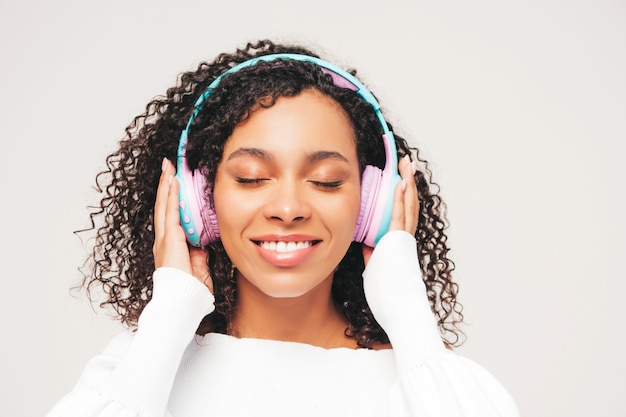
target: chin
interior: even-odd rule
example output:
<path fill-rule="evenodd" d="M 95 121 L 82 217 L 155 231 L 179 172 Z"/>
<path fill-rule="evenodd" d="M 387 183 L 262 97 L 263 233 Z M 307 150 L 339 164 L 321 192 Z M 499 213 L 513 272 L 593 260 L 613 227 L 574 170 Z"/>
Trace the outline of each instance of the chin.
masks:
<path fill-rule="evenodd" d="M 296 299 L 308 293 L 304 290 L 296 290 L 280 289 L 275 290 L 269 290 L 263 291 L 265 295 L 272 298 L 281 299 Z"/>
<path fill-rule="evenodd" d="M 266 296 L 278 299 L 289 299 L 298 298 L 320 290 L 329 292 L 332 284 L 332 273 L 327 275 L 326 278 L 312 277 L 301 276 L 303 274 L 283 273 L 274 273 L 265 279 L 257 275 L 255 280 L 251 281 L 247 280 L 244 276 L 240 276 L 239 287 L 251 285 Z M 324 288 L 327 281 L 329 283 L 328 289 Z"/>

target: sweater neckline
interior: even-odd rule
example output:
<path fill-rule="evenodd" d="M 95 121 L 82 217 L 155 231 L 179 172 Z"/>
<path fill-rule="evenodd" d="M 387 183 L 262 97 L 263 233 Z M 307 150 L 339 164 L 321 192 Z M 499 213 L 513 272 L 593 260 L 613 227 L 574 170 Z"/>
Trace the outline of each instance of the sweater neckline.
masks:
<path fill-rule="evenodd" d="M 221 333 L 210 332 L 203 336 L 196 336 L 195 340 L 195 344 L 199 346 L 220 345 L 243 348 L 257 348 L 287 350 L 291 351 L 298 350 L 323 353 L 322 352 L 331 354 L 335 353 L 339 355 L 351 354 L 364 355 L 375 355 L 382 356 L 393 355 L 393 349 L 371 349 L 363 348 L 353 349 L 345 347 L 326 348 L 301 342 L 287 341 L 246 337 L 237 337 Z"/>

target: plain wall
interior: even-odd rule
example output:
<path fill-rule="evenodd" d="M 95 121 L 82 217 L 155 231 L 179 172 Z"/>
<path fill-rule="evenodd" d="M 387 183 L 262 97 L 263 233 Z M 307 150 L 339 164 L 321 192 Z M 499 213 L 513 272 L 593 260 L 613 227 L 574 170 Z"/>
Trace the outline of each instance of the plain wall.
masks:
<path fill-rule="evenodd" d="M 87 205 L 97 203 L 93 180 L 133 117 L 142 112 L 147 102 L 174 84 L 178 74 L 255 39 L 270 38 L 308 43 L 340 65 L 357 68 L 362 78 L 379 97 L 393 126 L 421 148 L 449 206 L 451 258 L 456 262 L 461 302 L 465 305 L 467 343 L 458 351 L 487 367 L 512 392 L 524 416 L 626 416 L 626 362 L 622 355 L 626 340 L 626 320 L 623 307 L 626 281 L 622 266 L 625 253 L 626 102 L 626 4 L 622 1 L 399 1 L 222 1 L 115 0 L 106 2 L 40 1 L 0 2 L 0 116 L 2 203 L 0 216 L 2 283 L 1 403 L 3 416 L 41 416 L 74 384 L 87 359 L 99 352 L 120 326 L 68 291 L 77 280 L 85 249 L 72 232 L 89 225 Z"/>

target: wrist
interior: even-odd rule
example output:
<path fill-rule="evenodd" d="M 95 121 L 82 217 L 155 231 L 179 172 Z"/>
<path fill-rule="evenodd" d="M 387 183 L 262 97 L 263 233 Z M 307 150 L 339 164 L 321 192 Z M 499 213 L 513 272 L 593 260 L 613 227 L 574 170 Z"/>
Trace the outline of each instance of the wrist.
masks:
<path fill-rule="evenodd" d="M 417 254 L 415 238 L 407 232 L 398 230 L 387 233 L 378 243 L 363 274 L 366 299 L 375 318 L 387 334 L 398 358 L 403 357 L 402 361 L 420 361 L 426 356 L 431 356 L 445 350 L 436 321 L 431 309 Z"/>
<path fill-rule="evenodd" d="M 140 316 L 138 324 L 140 328 L 152 325 L 161 327 L 170 326 L 180 329 L 188 327 L 195 331 L 202 318 L 214 310 L 214 298 L 206 286 L 190 274 L 181 270 L 168 267 L 162 267 L 153 272 L 153 289 L 152 298 Z"/>

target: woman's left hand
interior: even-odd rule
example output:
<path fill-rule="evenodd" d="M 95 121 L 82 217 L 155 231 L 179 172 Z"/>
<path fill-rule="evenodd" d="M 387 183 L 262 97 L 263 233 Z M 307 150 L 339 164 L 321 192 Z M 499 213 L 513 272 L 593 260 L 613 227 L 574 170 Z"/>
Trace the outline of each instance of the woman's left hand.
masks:
<path fill-rule="evenodd" d="M 397 363 L 402 363 L 402 369 L 407 369 L 417 365 L 426 357 L 440 354 L 445 349 L 440 336 L 437 322 L 433 314 L 427 294 L 426 284 L 423 279 L 414 236 L 417 226 L 420 207 L 412 162 L 405 156 L 399 163 L 399 170 L 402 180 L 397 186 L 394 192 L 394 203 L 389 231 L 380 241 L 376 250 L 363 245 L 363 252 L 366 268 L 363 273 L 365 297 L 374 317 L 387 334 L 395 352 Z"/>
<path fill-rule="evenodd" d="M 396 185 L 394 192 L 394 196 L 391 220 L 390 222 L 389 231 L 398 230 L 403 230 L 414 236 L 417 225 L 420 206 L 418 198 L 418 194 L 414 176 L 414 170 L 413 165 L 408 155 L 406 155 L 399 161 L 398 168 L 402 181 Z M 366 245 L 362 245 L 365 264 L 366 266 L 374 249 Z"/>

